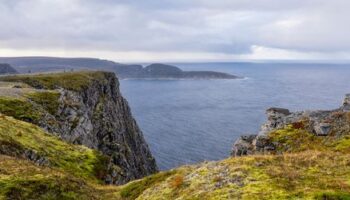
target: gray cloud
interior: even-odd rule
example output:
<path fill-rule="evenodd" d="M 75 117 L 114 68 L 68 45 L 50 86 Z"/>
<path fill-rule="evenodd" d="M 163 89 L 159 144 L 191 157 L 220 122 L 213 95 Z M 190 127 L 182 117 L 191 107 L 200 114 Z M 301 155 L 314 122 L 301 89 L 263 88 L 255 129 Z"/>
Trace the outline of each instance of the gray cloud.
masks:
<path fill-rule="evenodd" d="M 259 46 L 305 52 L 350 52 L 350 11 L 350 1 L 346 0 L 225 0 L 175 0 L 146 0 L 142 1 L 130 0 L 13 0 L 0 0 L 0 47 L 15 49 L 48 49 L 61 48 L 77 50 L 129 51 L 162 52 L 206 52 L 232 54 L 249 54 L 253 46 Z"/>

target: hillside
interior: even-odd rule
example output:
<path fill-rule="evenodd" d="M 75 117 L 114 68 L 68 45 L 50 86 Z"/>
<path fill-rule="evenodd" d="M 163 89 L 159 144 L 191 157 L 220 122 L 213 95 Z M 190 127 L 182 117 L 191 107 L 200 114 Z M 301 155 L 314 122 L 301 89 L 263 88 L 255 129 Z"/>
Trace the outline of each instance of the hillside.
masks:
<path fill-rule="evenodd" d="M 99 151 L 108 158 L 108 169 L 102 178 L 106 183 L 121 184 L 137 178 L 140 178 L 153 173 L 157 171 L 157 167 L 154 159 L 150 151 L 136 122 L 133 118 L 126 100 L 120 94 L 118 81 L 113 73 L 105 72 L 87 72 L 28 75 L 18 75 L 14 76 L 0 77 L 0 81 L 3 81 L 0 88 L 0 113 L 17 119 L 35 124 L 41 127 L 49 133 L 59 137 L 65 141 L 74 144 L 79 144 Z"/>
<path fill-rule="evenodd" d="M 208 162 L 190 166 L 184 166 L 168 172 L 162 172 L 122 186 L 110 186 L 102 185 L 95 176 L 94 170 L 84 172 L 88 169 L 93 169 L 95 157 L 93 151 L 81 146 L 65 144 L 58 139 L 43 132 L 40 128 L 25 122 L 21 122 L 10 117 L 1 116 L 0 121 L 0 133 L 1 149 L 17 149 L 18 155 L 0 156 L 0 199 L 117 199 L 121 200 L 136 199 L 345 199 L 349 198 L 350 186 L 349 188 L 350 160 L 348 154 L 350 147 L 349 143 L 339 141 L 334 143 L 339 145 L 324 148 L 322 144 L 317 145 L 319 150 L 307 150 L 297 153 L 291 153 L 280 155 L 260 155 L 230 158 L 219 162 Z M 19 151 L 24 148 L 33 148 L 38 155 L 47 158 L 47 164 L 39 166 L 38 162 L 24 160 Z M 5 151 L 0 151 L 2 155 Z M 20 176 L 16 175 L 20 172 Z"/>
<path fill-rule="evenodd" d="M 307 111 L 293 112 L 280 108 L 271 108 L 267 110 L 268 119 L 258 134 L 240 137 L 233 146 L 232 157 L 219 161 L 206 162 L 181 167 L 168 171 L 156 173 L 156 168 L 153 157 L 148 152 L 147 146 L 129 112 L 128 106 L 119 93 L 117 80 L 113 74 L 104 72 L 78 72 L 68 73 L 1 77 L 0 94 L 0 199 L 115 199 L 119 200 L 144 199 L 248 199 L 350 199 L 350 95 L 347 95 L 342 106 L 337 109 L 326 111 Z M 105 131 L 109 137 L 100 137 Z M 123 185 L 107 185 L 111 183 Z"/>

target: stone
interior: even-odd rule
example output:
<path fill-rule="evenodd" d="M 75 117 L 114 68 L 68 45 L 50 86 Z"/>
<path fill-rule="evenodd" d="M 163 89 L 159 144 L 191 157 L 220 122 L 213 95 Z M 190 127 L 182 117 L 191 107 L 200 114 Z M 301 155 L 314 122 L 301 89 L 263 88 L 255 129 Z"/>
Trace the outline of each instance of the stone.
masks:
<path fill-rule="evenodd" d="M 291 114 L 289 110 L 288 109 L 272 107 L 266 110 L 267 118 L 268 119 L 266 123 L 261 126 L 261 131 L 260 129 L 259 135 L 265 135 L 272 130 L 282 127 L 285 123 L 286 118 Z"/>
<path fill-rule="evenodd" d="M 329 133 L 331 129 L 331 125 L 328 123 L 315 123 L 314 126 L 314 130 L 316 135 L 319 136 L 327 136 Z"/>
<path fill-rule="evenodd" d="M 254 139 L 255 139 L 257 135 L 244 135 L 237 139 L 233 145 L 233 147 L 231 151 L 231 156 L 240 156 L 252 154 L 253 148 L 253 144 L 252 144 Z"/>
<path fill-rule="evenodd" d="M 350 94 L 346 94 L 344 100 L 343 101 L 342 110 L 346 112 L 350 111 Z"/>

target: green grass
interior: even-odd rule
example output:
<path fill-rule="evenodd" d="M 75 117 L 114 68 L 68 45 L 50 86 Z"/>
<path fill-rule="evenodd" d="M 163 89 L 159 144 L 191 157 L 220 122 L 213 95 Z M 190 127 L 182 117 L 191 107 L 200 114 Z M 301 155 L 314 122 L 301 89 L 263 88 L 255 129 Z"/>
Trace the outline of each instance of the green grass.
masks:
<path fill-rule="evenodd" d="M 43 107 L 44 109 L 45 110 L 52 115 L 55 115 L 58 109 L 59 105 L 59 101 L 60 94 L 59 92 L 51 91 L 44 91 L 46 92 L 41 92 L 31 93 L 27 95 L 27 98 L 34 102 L 35 103 Z"/>
<path fill-rule="evenodd" d="M 184 166 L 171 171 L 162 172 L 134 181 L 122 186 L 102 186 L 97 178 L 105 173 L 106 160 L 97 152 L 82 146 L 68 144 L 53 136 L 48 135 L 37 126 L 8 117 L 0 116 L 0 147 L 13 153 L 13 157 L 20 154 L 24 149 L 33 149 L 37 154 L 48 158 L 51 164 L 50 168 L 37 166 L 30 162 L 14 158 L 8 158 L 2 161 L 0 155 L 0 198 L 9 199 L 113 199 L 121 200 L 176 199 L 241 199 L 245 200 L 258 199 L 349 199 L 350 191 L 350 157 L 347 151 L 339 150 L 335 148 L 348 148 L 348 136 L 336 137 L 322 137 L 321 143 L 311 144 L 317 140 L 307 131 L 289 126 L 274 132 L 271 137 L 275 140 L 289 146 L 286 152 L 280 155 L 260 155 L 232 158 L 215 162 L 208 162 L 190 166 Z M 311 148 L 304 150 L 304 146 L 300 142 L 307 144 Z M 301 137 L 305 139 L 296 140 Z"/>
<path fill-rule="evenodd" d="M 311 133 L 303 129 L 294 128 L 292 125 L 288 125 L 283 128 L 272 132 L 268 135 L 271 142 L 277 144 L 277 151 L 286 153 L 287 152 L 299 152 L 307 150 L 312 150 L 325 148 L 322 144 L 322 140 L 323 138 L 318 137 Z"/>
<path fill-rule="evenodd" d="M 121 188 L 120 193 L 121 197 L 125 199 L 132 200 L 136 199 L 142 192 L 158 183 L 162 182 L 163 181 L 170 176 L 176 173 L 174 172 L 176 171 L 170 171 L 166 172 L 161 172 L 157 174 L 149 176 L 137 181 L 132 182 Z"/>
<path fill-rule="evenodd" d="M 0 119 L 0 143 L 7 144 L 7 147 L 11 148 L 11 143 L 13 147 L 20 147 L 23 149 L 29 149 L 35 152 L 39 155 L 48 159 L 52 166 L 61 169 L 77 176 L 78 177 L 84 177 L 96 181 L 100 178 L 103 177 L 106 172 L 107 163 L 108 161 L 106 157 L 96 151 L 83 146 L 69 144 L 52 135 L 47 134 L 40 128 L 34 125 L 24 122 L 16 120 L 10 117 L 6 117 L 2 116 Z"/>
<path fill-rule="evenodd" d="M 0 81 L 13 82 L 21 82 L 29 85 L 35 88 L 44 89 L 49 89 L 51 90 L 60 88 L 64 88 L 70 90 L 76 91 L 80 91 L 88 88 L 90 83 L 93 81 L 106 81 L 105 77 L 109 72 L 85 71 L 81 71 L 79 72 L 55 73 L 49 74 L 27 75 L 17 75 L 2 77 L 0 77 Z"/>
<path fill-rule="evenodd" d="M 6 156 L 0 155 L 0 199 L 22 200 L 23 199 L 43 200 L 54 199 L 65 199 L 69 200 L 77 199 L 81 200 L 90 199 L 115 199 L 114 192 L 117 191 L 117 187 L 103 186 L 99 186 L 92 183 L 85 179 L 77 177 L 63 171 L 57 170 L 54 168 L 42 167 L 35 165 L 31 162 L 24 160 Z"/>
<path fill-rule="evenodd" d="M 323 193 L 322 192 L 319 194 L 315 195 L 315 199 L 318 200 L 350 200 L 350 193 L 331 193 L 327 192 Z"/>
<path fill-rule="evenodd" d="M 29 122 L 36 123 L 41 119 L 42 115 L 37 109 L 35 109 L 33 105 L 29 102 L 23 99 L 12 98 L 8 97 L 0 97 L 0 113 L 10 116 L 12 116 L 15 118 L 20 120 Z"/>

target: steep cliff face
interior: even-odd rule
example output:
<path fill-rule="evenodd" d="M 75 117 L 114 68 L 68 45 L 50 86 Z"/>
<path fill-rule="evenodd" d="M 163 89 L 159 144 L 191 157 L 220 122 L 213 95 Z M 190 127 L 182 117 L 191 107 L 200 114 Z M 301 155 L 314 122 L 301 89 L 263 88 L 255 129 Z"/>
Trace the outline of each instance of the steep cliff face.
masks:
<path fill-rule="evenodd" d="M 81 144 L 100 151 L 109 158 L 109 168 L 108 173 L 104 178 L 107 183 L 120 184 L 151 174 L 157 171 L 156 163 L 150 151 L 136 122 L 132 116 L 127 102 L 122 96 L 119 90 L 119 84 L 117 79 L 113 73 L 103 72 L 78 72 L 76 73 L 48 74 L 44 75 L 3 77 L 1 81 L 20 82 L 24 83 L 36 89 L 34 93 L 24 95 L 27 99 L 26 103 L 30 104 L 36 112 L 33 119 L 27 117 L 21 120 L 28 121 L 37 124 L 45 129 L 50 133 L 58 136 L 64 140 L 74 144 Z"/>

